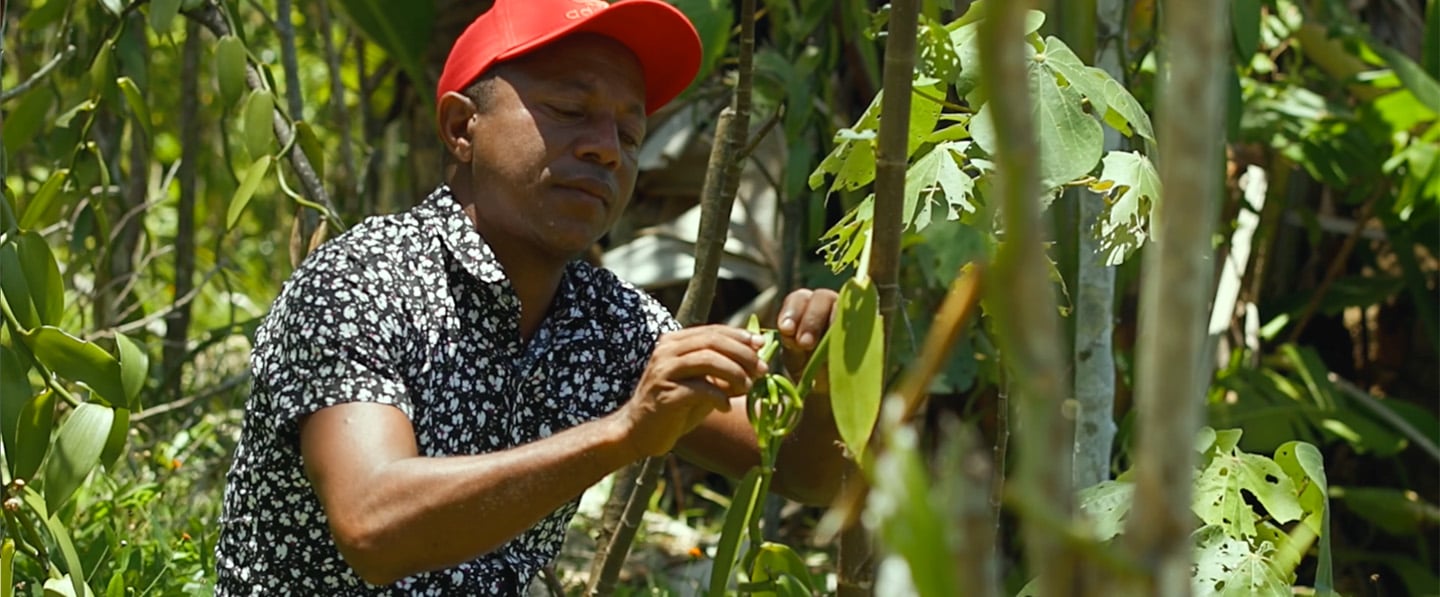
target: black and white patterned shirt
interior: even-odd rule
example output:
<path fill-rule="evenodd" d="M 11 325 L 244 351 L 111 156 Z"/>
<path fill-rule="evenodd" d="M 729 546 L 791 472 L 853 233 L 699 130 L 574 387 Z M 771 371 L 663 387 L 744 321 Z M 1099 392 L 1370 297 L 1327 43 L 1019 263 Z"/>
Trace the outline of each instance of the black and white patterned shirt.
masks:
<path fill-rule="evenodd" d="M 286 284 L 256 336 L 252 359 L 254 386 L 246 408 L 242 435 L 225 488 L 222 530 L 216 549 L 219 595 L 517 595 L 524 590 L 535 573 L 556 555 L 579 500 L 572 501 L 495 551 L 453 568 L 416 575 L 384 588 L 366 584 L 343 559 L 333 542 L 322 507 L 301 466 L 297 418 L 328 406 L 361 400 L 395 406 L 411 419 L 422 456 L 472 455 L 516 447 L 613 412 L 631 395 L 660 333 L 680 327 L 660 303 L 604 270 L 576 261 L 568 266 L 549 313 L 528 343 L 519 338 L 519 301 L 502 268 L 447 187 L 441 186 L 423 203 L 405 213 L 369 219 L 312 253 Z"/>

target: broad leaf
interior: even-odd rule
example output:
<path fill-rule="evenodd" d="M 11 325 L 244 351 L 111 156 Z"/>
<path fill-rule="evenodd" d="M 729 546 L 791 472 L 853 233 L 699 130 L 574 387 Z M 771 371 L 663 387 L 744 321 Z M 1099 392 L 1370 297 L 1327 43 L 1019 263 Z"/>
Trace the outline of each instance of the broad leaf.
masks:
<path fill-rule="evenodd" d="M 341 0 L 340 4 L 350 18 L 367 37 L 385 50 L 403 68 L 408 72 L 413 81 L 432 81 L 424 69 L 424 58 L 434 36 L 435 16 L 435 0 L 414 0 L 401 3 L 384 0 Z M 434 89 L 432 82 L 418 87 L 423 90 Z"/>
<path fill-rule="evenodd" d="M 835 138 L 836 146 L 811 175 L 809 181 L 811 189 L 819 189 L 823 184 L 827 174 L 835 176 L 829 191 L 844 190 L 857 190 L 873 182 L 876 168 L 876 135 L 879 127 L 880 109 L 883 97 L 883 91 L 876 96 L 854 127 L 840 131 Z M 938 82 L 929 84 L 915 84 L 908 129 L 907 157 L 914 154 L 923 144 L 938 122 L 942 106 L 934 101 L 921 96 L 944 97 L 944 85 Z"/>
<path fill-rule="evenodd" d="M 1271 555 L 1275 549 L 1269 544 L 1264 542 L 1259 550 L 1252 551 L 1248 542 L 1228 536 L 1222 528 L 1215 526 L 1206 526 L 1196 532 L 1196 551 L 1193 584 L 1194 596 L 1199 597 L 1277 597 L 1292 595 L 1289 580 L 1272 565 Z"/>
<path fill-rule="evenodd" d="M 1100 241 L 1100 250 L 1104 255 L 1106 265 L 1112 266 L 1121 264 L 1136 250 L 1142 246 L 1150 235 L 1150 219 L 1152 211 L 1161 199 L 1161 184 L 1158 174 L 1150 161 L 1138 152 L 1111 151 L 1102 160 L 1103 167 L 1099 180 L 1090 184 L 1090 188 L 1105 197 L 1106 206 L 1091 231 Z"/>
<path fill-rule="evenodd" d="M 246 87 L 246 69 L 247 59 L 245 46 L 239 39 L 231 35 L 227 35 L 219 40 L 216 45 L 215 53 L 217 81 L 223 101 L 223 105 L 227 108 L 233 105 L 242 95 Z"/>
<path fill-rule="evenodd" d="M 1048 37 L 1043 55 L 1042 67 L 1060 75 L 1073 88 L 1077 90 L 1090 101 L 1093 113 L 1100 114 L 1108 125 L 1127 136 L 1136 135 L 1153 142 L 1155 137 L 1151 119 L 1136 99 L 1118 82 L 1102 69 L 1086 65 L 1058 38 Z"/>
<path fill-rule="evenodd" d="M 19 227 L 23 229 L 32 229 L 42 224 L 45 216 L 50 210 L 51 205 L 62 189 L 70 173 L 70 169 L 58 169 L 51 173 L 50 177 L 41 186 L 34 196 L 28 201 L 19 221 Z M 7 128 L 11 121 L 7 120 Z"/>
<path fill-rule="evenodd" d="M 20 326 L 26 329 L 32 329 L 41 325 L 40 318 L 32 298 L 32 292 L 25 276 L 18 252 L 17 242 L 0 243 L 0 271 L 11 272 L 0 277 L 0 292 L 14 317 Z M 14 273 L 20 271 L 20 276 Z"/>
<path fill-rule="evenodd" d="M 1292 480 L 1278 464 L 1265 456 L 1236 451 L 1218 452 L 1197 480 L 1192 508 L 1205 524 L 1223 527 L 1232 537 L 1254 537 L 1256 515 L 1241 492 L 1248 492 L 1255 496 L 1270 518 L 1281 524 L 1298 520 L 1303 513 L 1298 500 L 1298 493 Z"/>
<path fill-rule="evenodd" d="M 44 326 L 26 335 L 26 342 L 36 359 L 57 375 L 86 384 L 106 404 L 125 404 L 125 395 L 119 361 L 93 343 L 78 339 L 59 329 L 51 326 Z"/>
<path fill-rule="evenodd" d="M 138 404 L 138 397 L 148 377 L 149 356 L 140 346 L 123 334 L 116 333 L 116 341 L 120 358 L 121 379 L 124 390 L 125 402 L 130 408 L 136 408 Z"/>
<path fill-rule="evenodd" d="M 802 588 L 801 595 L 813 595 L 815 590 L 811 580 L 808 568 L 796 552 L 787 545 L 773 542 L 765 542 L 760 545 L 750 573 L 750 582 L 757 583 L 773 580 L 779 582 L 788 577 Z"/>
<path fill-rule="evenodd" d="M 1099 122 L 1084 111 L 1082 94 L 1072 86 L 1061 87 L 1051 72 L 1031 59 L 1027 74 L 1030 90 L 1031 114 L 1035 127 L 1039 157 L 1041 188 L 1047 192 L 1087 175 L 1100 160 L 1103 152 L 1103 130 Z M 995 128 L 992 105 L 986 102 L 972 119 L 970 130 L 976 143 L 989 154 L 994 155 L 999 133 Z M 1034 49 L 1027 45 L 1027 52 L 1034 58 Z"/>
<path fill-rule="evenodd" d="M 22 234 L 17 240 L 21 273 L 25 278 L 39 322 L 43 325 L 54 325 L 59 323 L 64 311 L 64 288 L 59 268 L 45 239 L 35 232 L 29 231 Z"/>
<path fill-rule="evenodd" d="M 0 439 L 3 443 L 4 450 L 12 475 L 14 471 L 18 449 L 16 434 L 22 412 L 31 401 L 34 396 L 28 375 L 29 367 L 25 366 L 9 347 L 0 345 Z"/>
<path fill-rule="evenodd" d="M 864 463 L 865 451 L 878 416 L 882 395 L 885 352 L 883 321 L 879 311 L 877 287 L 869 281 L 862 283 L 852 278 L 841 288 L 831 331 L 833 336 L 829 352 L 829 366 L 831 401 L 838 431 L 847 448 L 857 461 Z"/>
<path fill-rule="evenodd" d="M 240 217 L 267 173 L 271 164 L 272 156 L 268 155 L 263 155 L 246 169 L 239 186 L 229 205 L 227 212 L 227 231 L 234 228 Z"/>
<path fill-rule="evenodd" d="M 59 510 L 99 462 L 103 450 L 111 431 L 115 416 L 114 409 L 92 402 L 85 402 L 80 404 L 66 419 L 61 427 L 43 474 L 45 479 L 44 490 L 45 502 L 49 511 L 54 512 Z"/>
<path fill-rule="evenodd" d="M 173 20 L 178 14 L 181 7 L 181 0 L 150 0 L 149 19 L 150 24 L 157 34 L 164 36 L 170 33 Z"/>
<path fill-rule="evenodd" d="M 313 167 L 318 177 L 323 180 L 325 176 L 325 156 L 322 144 L 310 125 L 303 121 L 297 121 L 294 128 L 296 140 L 300 148 Z"/>
<path fill-rule="evenodd" d="M 1308 512 L 1322 511 L 1321 526 L 1316 530 L 1319 535 L 1319 550 L 1315 581 L 1316 592 L 1323 597 L 1334 594 L 1333 567 L 1330 522 L 1331 518 L 1328 481 L 1323 467 L 1323 457 L 1315 446 L 1304 442 L 1293 441 L 1282 445 L 1275 453 L 1275 461 L 1299 485 L 1302 479 L 1311 484 L 1302 490 L 1301 498 L 1307 502 L 1302 504 Z"/>
<path fill-rule="evenodd" d="M 108 470 L 113 470 L 116 464 L 125 453 L 129 434 L 130 409 L 124 408 L 114 408 L 115 417 L 110 430 L 100 454 L 99 463 Z"/>
<path fill-rule="evenodd" d="M 1231 17 L 1234 35 L 1236 56 L 1242 60 L 1248 60 L 1255 54 L 1260 42 L 1262 22 L 1261 0 L 1231 0 Z"/>
<path fill-rule="evenodd" d="M 50 513 L 39 494 L 34 491 L 33 487 L 27 487 L 24 492 L 23 500 L 30 508 L 42 518 L 55 543 L 61 552 L 70 581 L 71 587 L 77 596 L 88 596 L 93 594 L 84 581 L 86 576 L 79 556 L 69 532 L 64 523 L 56 516 Z"/>
<path fill-rule="evenodd" d="M 15 453 L 6 452 L 13 478 L 29 480 L 33 478 L 39 469 L 50 447 L 51 434 L 54 423 L 56 396 L 52 391 L 46 390 L 27 402 L 21 411 L 15 430 Z"/>
<path fill-rule="evenodd" d="M 1080 509 L 1090 521 L 1093 526 L 1094 538 L 1101 541 L 1107 541 L 1123 531 L 1125 520 L 1131 508 L 1134 491 L 1133 483 L 1108 480 L 1082 490 L 1077 495 Z"/>
<path fill-rule="evenodd" d="M 676 0 L 673 4 L 691 21 L 699 35 L 702 48 L 702 59 L 700 70 L 695 77 L 696 81 L 704 80 L 712 69 L 725 55 L 730 39 L 734 16 L 730 3 L 719 0 Z"/>
<path fill-rule="evenodd" d="M 269 91 L 257 90 L 250 97 L 245 106 L 243 118 L 243 128 L 245 144 L 250 156 L 257 160 L 262 156 L 269 154 L 275 138 L 273 125 L 274 97 Z"/>

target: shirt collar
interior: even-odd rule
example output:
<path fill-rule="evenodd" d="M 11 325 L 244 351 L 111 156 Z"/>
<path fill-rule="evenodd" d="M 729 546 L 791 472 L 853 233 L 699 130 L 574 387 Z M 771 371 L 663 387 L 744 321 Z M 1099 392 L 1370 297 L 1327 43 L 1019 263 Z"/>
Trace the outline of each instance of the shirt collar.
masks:
<path fill-rule="evenodd" d="M 416 214 L 422 223 L 440 237 L 447 250 L 454 256 L 465 271 L 483 283 L 509 285 L 509 281 L 500 262 L 454 196 L 448 184 L 441 183 L 416 209 Z M 568 264 L 557 289 L 552 312 L 564 312 L 574 305 L 579 290 L 590 277 L 590 265 L 575 259 Z"/>

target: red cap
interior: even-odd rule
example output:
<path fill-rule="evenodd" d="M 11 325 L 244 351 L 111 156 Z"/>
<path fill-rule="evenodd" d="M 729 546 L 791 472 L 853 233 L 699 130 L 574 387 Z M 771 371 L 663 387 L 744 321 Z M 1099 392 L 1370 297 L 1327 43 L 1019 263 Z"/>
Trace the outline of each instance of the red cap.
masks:
<path fill-rule="evenodd" d="M 460 92 L 496 63 L 528 53 L 572 33 L 587 32 L 607 36 L 627 46 L 639 59 L 646 85 L 646 113 L 652 113 L 683 91 L 693 80 L 699 69 L 702 53 L 699 37 L 690 21 L 677 8 L 658 0 L 621 0 L 612 5 L 602 0 L 495 0 L 492 8 L 481 15 L 461 34 L 450 51 L 438 84 L 437 100 L 449 91 Z"/>

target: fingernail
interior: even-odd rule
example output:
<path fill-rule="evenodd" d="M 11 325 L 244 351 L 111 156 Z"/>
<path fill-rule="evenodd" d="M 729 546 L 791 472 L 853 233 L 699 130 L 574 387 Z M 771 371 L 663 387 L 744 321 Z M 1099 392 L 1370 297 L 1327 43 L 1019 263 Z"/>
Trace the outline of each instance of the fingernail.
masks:
<path fill-rule="evenodd" d="M 814 343 L 815 339 L 813 334 L 808 332 L 800 335 L 799 341 L 801 345 L 807 348 L 811 346 Z"/>
<path fill-rule="evenodd" d="M 757 369 L 760 375 L 764 375 L 764 374 L 768 373 L 769 369 L 768 365 L 765 361 L 760 361 Z"/>
<path fill-rule="evenodd" d="M 792 316 L 788 315 L 781 320 L 779 325 L 780 329 L 788 331 L 794 328 L 795 322 Z"/>

